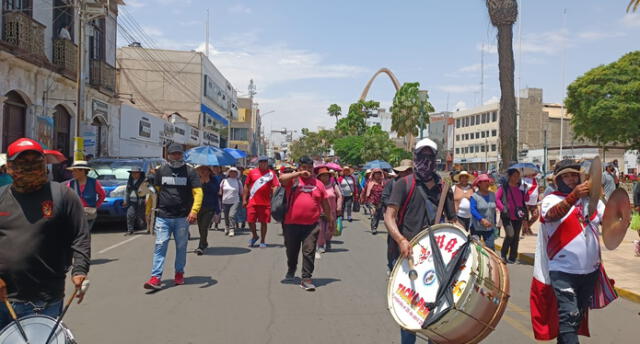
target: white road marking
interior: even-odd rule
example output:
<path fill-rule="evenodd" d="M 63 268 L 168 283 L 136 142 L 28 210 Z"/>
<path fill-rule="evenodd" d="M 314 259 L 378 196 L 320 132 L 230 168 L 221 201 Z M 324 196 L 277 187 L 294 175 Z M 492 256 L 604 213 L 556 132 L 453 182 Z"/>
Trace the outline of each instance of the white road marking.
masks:
<path fill-rule="evenodd" d="M 98 252 L 98 254 L 102 254 L 113 249 L 123 245 L 136 239 L 140 237 L 140 236 L 137 235 L 130 238 L 119 243 L 113 245 L 102 250 Z"/>

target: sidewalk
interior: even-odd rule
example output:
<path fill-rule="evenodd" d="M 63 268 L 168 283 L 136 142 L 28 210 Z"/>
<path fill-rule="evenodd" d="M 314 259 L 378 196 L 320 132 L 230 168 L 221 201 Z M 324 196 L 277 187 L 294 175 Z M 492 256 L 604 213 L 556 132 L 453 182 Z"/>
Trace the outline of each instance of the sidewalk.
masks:
<path fill-rule="evenodd" d="M 617 249 L 610 251 L 602 244 L 602 256 L 608 276 L 615 280 L 615 286 L 620 296 L 634 302 L 640 303 L 640 257 L 636 257 L 634 253 L 633 240 L 639 240 L 640 238 L 636 231 L 628 230 L 624 240 Z M 537 237 L 533 236 L 526 236 L 519 242 L 519 259 L 524 262 L 532 265 L 533 263 L 537 241 Z M 540 228 L 539 221 L 533 227 L 533 233 L 538 233 Z M 496 240 L 496 246 L 501 246 L 503 237 Z"/>

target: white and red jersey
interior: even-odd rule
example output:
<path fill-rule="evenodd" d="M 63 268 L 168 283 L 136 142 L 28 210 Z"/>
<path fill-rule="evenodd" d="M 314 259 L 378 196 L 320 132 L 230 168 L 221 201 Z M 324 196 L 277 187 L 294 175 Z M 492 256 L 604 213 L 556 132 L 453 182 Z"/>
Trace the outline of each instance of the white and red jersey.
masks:
<path fill-rule="evenodd" d="M 533 331 L 536 340 L 552 340 L 558 336 L 559 325 L 557 300 L 551 282 L 549 271 L 559 271 L 575 274 L 585 274 L 590 273 L 599 268 L 600 260 L 599 238 L 596 232 L 604 211 L 604 205 L 600 200 L 597 211 L 588 222 L 583 219 L 587 202 L 583 199 L 578 201 L 563 218 L 557 221 L 548 221 L 544 219 L 551 208 L 565 199 L 566 195 L 559 192 L 555 192 L 548 195 L 542 200 L 541 213 L 541 230 L 538 236 L 530 295 L 530 311 Z M 589 337 L 588 318 L 585 314 L 581 322 L 578 334 Z"/>
<path fill-rule="evenodd" d="M 534 176 L 533 178 L 529 177 L 524 177 L 526 178 L 522 178 L 522 190 L 529 195 L 528 200 L 524 203 L 529 206 L 534 206 L 538 204 L 539 193 L 537 180 Z"/>
<path fill-rule="evenodd" d="M 550 222 L 545 220 L 547 212 L 557 204 L 564 200 L 567 196 L 559 192 L 554 192 L 543 199 L 541 209 L 541 231 L 547 240 L 546 251 L 549 262 L 549 270 L 575 274 L 587 274 L 596 270 L 600 264 L 599 247 L 599 239 L 596 233 L 604 212 L 604 205 L 600 200 L 597 211 L 592 216 L 590 221 L 586 221 L 586 213 L 587 203 L 586 199 L 579 200 L 561 220 Z M 588 227 L 592 227 L 595 231 Z"/>

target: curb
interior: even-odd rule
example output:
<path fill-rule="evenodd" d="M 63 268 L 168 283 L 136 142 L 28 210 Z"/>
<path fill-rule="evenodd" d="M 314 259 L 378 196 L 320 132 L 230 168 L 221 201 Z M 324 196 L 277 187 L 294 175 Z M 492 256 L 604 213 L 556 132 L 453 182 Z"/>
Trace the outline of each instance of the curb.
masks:
<path fill-rule="evenodd" d="M 615 289 L 619 296 L 628 300 L 635 303 L 640 303 L 640 294 L 632 291 L 614 286 Z M 532 254 L 522 253 L 518 253 L 518 259 L 522 262 L 528 265 L 534 265 L 534 257 Z M 501 249 L 501 245 L 495 244 L 496 252 Z"/>

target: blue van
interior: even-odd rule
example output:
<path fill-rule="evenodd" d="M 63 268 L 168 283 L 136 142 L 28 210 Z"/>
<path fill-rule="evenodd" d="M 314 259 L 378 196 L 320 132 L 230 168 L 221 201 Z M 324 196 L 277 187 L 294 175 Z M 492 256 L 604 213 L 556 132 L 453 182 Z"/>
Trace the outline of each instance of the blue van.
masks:
<path fill-rule="evenodd" d="M 105 201 L 98 210 L 97 222 L 126 221 L 126 209 L 122 205 L 124 201 L 127 183 L 129 176 L 128 172 L 133 166 L 140 167 L 147 175 L 149 170 L 165 163 L 165 160 L 161 158 L 98 158 L 90 161 L 89 165 L 94 169 L 90 171 L 89 176 L 98 179 L 106 192 L 106 197 Z"/>

